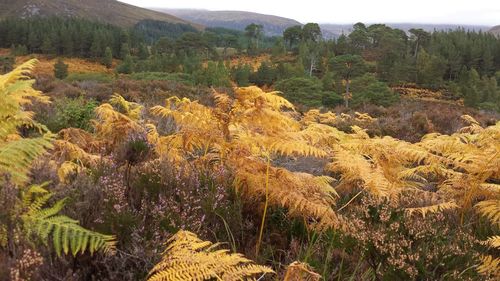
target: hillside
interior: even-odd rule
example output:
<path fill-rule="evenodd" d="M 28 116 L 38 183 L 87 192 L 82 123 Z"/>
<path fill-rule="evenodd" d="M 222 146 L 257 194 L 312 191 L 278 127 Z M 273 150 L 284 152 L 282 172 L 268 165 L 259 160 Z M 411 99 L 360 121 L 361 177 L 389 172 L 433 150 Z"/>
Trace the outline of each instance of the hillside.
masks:
<path fill-rule="evenodd" d="M 497 36 L 500 36 L 500 25 L 498 25 L 493 27 L 488 31 L 491 33 Z"/>
<path fill-rule="evenodd" d="M 203 10 L 175 9 L 152 8 L 152 9 L 174 15 L 185 20 L 209 27 L 222 27 L 231 29 L 242 30 L 249 24 L 254 23 L 263 25 L 265 34 L 269 36 L 276 35 L 281 35 L 286 28 L 296 25 L 301 25 L 301 23 L 295 20 L 287 18 L 272 15 L 268 15 L 250 12 L 240 11 L 213 11 Z"/>
<path fill-rule="evenodd" d="M 48 16 L 79 17 L 99 21 L 125 27 L 132 26 L 141 20 L 149 19 L 174 23 L 178 23 L 191 24 L 191 23 L 168 14 L 150 10 L 119 2 L 114 0 L 88 0 L 84 1 L 74 0 L 0 0 L 0 19 L 10 17 L 19 17 L 24 18 L 38 16 L 46 17 Z M 198 29 L 202 26 L 196 26 Z"/>

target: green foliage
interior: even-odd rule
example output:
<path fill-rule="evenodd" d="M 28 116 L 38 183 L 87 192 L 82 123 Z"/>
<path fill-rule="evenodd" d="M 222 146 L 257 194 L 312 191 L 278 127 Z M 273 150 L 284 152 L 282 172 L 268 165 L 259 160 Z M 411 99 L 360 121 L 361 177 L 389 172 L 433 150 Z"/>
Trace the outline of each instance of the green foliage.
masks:
<path fill-rule="evenodd" d="M 275 85 L 276 90 L 281 91 L 286 99 L 295 103 L 296 103 L 311 107 L 318 107 L 323 105 L 330 106 L 338 105 L 341 101 L 341 97 L 331 91 L 324 91 L 322 83 L 319 79 L 315 78 L 297 77 L 278 81 Z"/>
<path fill-rule="evenodd" d="M 273 84 L 276 80 L 277 78 L 277 72 L 275 67 L 269 63 L 264 61 L 265 62 L 262 62 L 257 71 L 253 73 L 250 77 L 250 82 L 256 85 L 261 86 L 267 85 L 269 86 Z"/>
<path fill-rule="evenodd" d="M 64 63 L 64 61 L 60 58 L 59 58 L 54 65 L 54 76 L 59 79 L 65 79 L 68 75 L 68 65 Z"/>
<path fill-rule="evenodd" d="M 437 88 L 441 85 L 445 71 L 445 61 L 439 57 L 434 55 L 429 55 L 426 51 L 422 49 L 419 53 L 416 64 L 416 76 L 417 74 L 416 83 L 424 87 Z"/>
<path fill-rule="evenodd" d="M 134 70 L 134 63 L 133 59 L 131 55 L 127 55 L 123 61 L 116 67 L 116 71 L 117 73 L 126 74 L 131 74 Z"/>
<path fill-rule="evenodd" d="M 114 26 L 78 18 L 46 17 L 32 17 L 34 18 L 21 19 L 11 18 L 0 21 L 0 47 L 5 48 L 16 46 L 16 55 L 23 55 L 29 53 L 45 53 L 68 56 L 76 56 L 90 58 L 101 58 L 104 54 L 106 46 L 109 46 L 114 54 L 119 54 L 121 43 L 127 43 L 131 36 L 121 36 L 125 34 L 129 35 L 130 31 Z M 141 41 L 136 35 L 133 47 Z"/>
<path fill-rule="evenodd" d="M 249 86 L 250 84 L 249 80 L 252 73 L 252 70 L 250 65 L 246 64 L 239 64 L 237 65 L 232 67 L 231 70 L 231 76 L 232 80 L 236 82 L 238 86 L 242 87 Z"/>
<path fill-rule="evenodd" d="M 231 84 L 229 73 L 227 69 L 221 60 L 217 63 L 212 61 L 207 62 L 207 67 L 199 70 L 194 73 L 194 77 L 195 83 L 207 86 L 222 87 L 229 87 Z"/>
<path fill-rule="evenodd" d="M 388 106 L 398 101 L 400 97 L 390 89 L 386 83 L 377 80 L 375 76 L 368 73 L 360 77 L 353 79 L 351 83 L 352 100 L 352 104 L 355 106 L 363 104 L 372 104 L 384 106 Z"/>
<path fill-rule="evenodd" d="M 80 226 L 77 221 L 65 216 L 59 214 L 65 204 L 65 199 L 58 201 L 51 207 L 43 208 L 52 196 L 52 194 L 43 188 L 46 184 L 30 186 L 22 195 L 23 208 L 27 210 L 22 216 L 23 226 L 28 236 L 35 235 L 40 238 L 45 245 L 49 244 L 50 239 L 58 256 L 70 253 L 75 257 L 79 252 L 83 253 L 88 250 L 92 254 L 97 251 L 101 250 L 105 252 L 112 251 L 114 248 L 115 240 L 114 236 L 102 234 L 88 230 Z"/>
<path fill-rule="evenodd" d="M 17 185 L 22 185 L 29 179 L 28 175 L 33 161 L 38 157 L 44 154 L 48 148 L 52 147 L 51 143 L 54 137 L 44 126 L 33 121 L 31 112 L 25 111 L 25 107 L 31 104 L 33 100 L 37 100 L 43 103 L 48 103 L 48 98 L 32 88 L 34 80 L 26 80 L 28 74 L 35 64 L 37 60 L 30 60 L 8 73 L 0 76 L 0 120 L 0 174 L 5 175 L 9 175 L 10 181 Z M 39 134 L 34 137 L 30 138 L 24 138 L 20 136 L 18 128 L 22 127 L 33 128 Z M 6 180 L 3 175 L 0 179 L 0 184 Z"/>
<path fill-rule="evenodd" d="M 0 56 L 0 74 L 3 74 L 9 72 L 13 69 L 15 61 L 15 58 L 12 56 Z"/>
<path fill-rule="evenodd" d="M 102 62 L 107 68 L 111 68 L 113 60 L 113 56 L 112 51 L 110 47 L 106 47 L 104 55 Z"/>
<path fill-rule="evenodd" d="M 74 99 L 68 98 L 59 99 L 54 102 L 55 113 L 51 120 L 47 120 L 47 125 L 51 131 L 57 132 L 66 128 L 78 128 L 89 131 L 92 128 L 90 120 L 94 118 L 94 110 L 98 105 L 95 101 L 86 99 L 82 96 Z"/>
<path fill-rule="evenodd" d="M 26 46 L 27 45 L 16 45 L 12 44 L 10 51 L 11 55 L 16 56 L 23 56 L 28 54 L 28 50 Z"/>
<path fill-rule="evenodd" d="M 173 38 L 174 39 L 180 37 L 183 33 L 190 32 L 198 32 L 193 26 L 187 24 L 179 23 L 170 23 L 162 21 L 152 20 L 146 19 L 138 22 L 133 28 L 136 32 L 140 33 L 145 37 L 146 42 L 150 43 L 154 42 L 163 37 Z"/>
<path fill-rule="evenodd" d="M 29 238 L 36 236 L 41 239 L 44 244 L 48 245 L 50 239 L 57 254 L 72 252 L 73 256 L 79 252 L 90 251 L 91 254 L 99 250 L 109 251 L 114 249 L 114 237 L 90 231 L 78 225 L 78 222 L 65 216 L 58 214 L 64 206 L 64 200 L 57 201 L 52 207 L 44 208 L 53 195 L 44 188 L 48 184 L 34 185 L 27 188 L 23 186 L 29 179 L 28 174 L 34 160 L 46 152 L 48 148 L 52 148 L 52 141 L 54 137 L 44 126 L 35 122 L 31 119 L 32 113 L 24 110 L 24 106 L 30 104 L 33 99 L 43 102 L 48 102 L 47 98 L 32 88 L 33 80 L 23 80 L 37 61 L 31 60 L 20 66 L 10 73 L 0 76 L 0 97 L 3 102 L 0 106 L 0 166 L 2 199 L 4 199 L 5 192 L 12 184 L 19 189 L 19 193 L 14 193 L 8 200 L 7 212 L 0 217 L 1 225 L 8 227 L 8 232 L 0 234 L 5 236 L 9 243 L 10 251 L 15 251 L 15 244 L 19 243 L 23 234 Z M 42 137 L 23 138 L 18 131 L 23 126 L 37 128 Z M 7 230 L 3 226 L 1 230 Z"/>

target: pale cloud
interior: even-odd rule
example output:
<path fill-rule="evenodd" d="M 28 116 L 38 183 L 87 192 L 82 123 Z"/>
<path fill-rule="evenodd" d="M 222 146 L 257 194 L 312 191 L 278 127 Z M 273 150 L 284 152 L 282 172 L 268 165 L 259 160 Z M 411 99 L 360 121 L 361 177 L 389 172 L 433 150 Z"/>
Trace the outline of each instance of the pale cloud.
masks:
<path fill-rule="evenodd" d="M 286 17 L 295 19 L 301 22 L 338 23 L 352 23 L 361 21 L 367 23 L 381 22 L 388 23 L 402 22 L 409 23 L 439 23 L 462 24 L 493 25 L 500 25 L 500 1 L 490 0 L 415 0 L 411 1 L 395 0 L 358 0 L 338 1 L 318 0 L 296 1 L 292 0 L 286 1 L 258 0 L 247 1 L 225 0 L 215 0 L 211 1 L 203 0 L 159 1 L 151 0 L 122 0 L 124 2 L 143 7 L 187 8 L 215 10 L 234 10 L 249 11 Z"/>

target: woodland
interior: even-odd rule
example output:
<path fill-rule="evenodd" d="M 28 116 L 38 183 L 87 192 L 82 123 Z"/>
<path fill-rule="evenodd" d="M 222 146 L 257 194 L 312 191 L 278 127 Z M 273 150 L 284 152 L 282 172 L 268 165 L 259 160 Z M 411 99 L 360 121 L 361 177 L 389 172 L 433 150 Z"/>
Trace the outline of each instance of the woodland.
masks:
<path fill-rule="evenodd" d="M 0 280 L 353 280 L 499 280 L 500 267 L 500 39 L 489 33 L 461 29 L 429 32 L 420 29 L 400 30 L 381 24 L 355 24 L 351 33 L 327 41 L 316 23 L 286 28 L 282 36 L 265 37 L 261 25 L 251 24 L 243 31 L 220 28 L 196 29 L 188 25 L 144 20 L 129 29 L 82 19 L 50 18 L 0 20 Z"/>

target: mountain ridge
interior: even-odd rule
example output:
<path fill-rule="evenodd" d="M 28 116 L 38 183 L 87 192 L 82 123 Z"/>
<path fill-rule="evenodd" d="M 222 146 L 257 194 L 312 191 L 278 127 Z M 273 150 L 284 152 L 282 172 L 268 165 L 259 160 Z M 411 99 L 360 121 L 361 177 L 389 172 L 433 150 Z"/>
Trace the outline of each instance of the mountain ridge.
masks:
<path fill-rule="evenodd" d="M 264 28 L 264 33 L 269 36 L 277 35 L 281 35 L 286 28 L 296 25 L 301 25 L 303 24 L 293 19 L 274 15 L 262 14 L 253 12 L 241 11 L 233 11 L 229 10 L 221 11 L 214 11 L 198 9 L 176 9 L 158 8 L 150 7 L 156 11 L 165 12 L 186 20 L 209 27 L 221 27 L 238 30 L 244 30 L 247 25 L 253 23 L 262 24 Z"/>
<path fill-rule="evenodd" d="M 111 24 L 124 27 L 129 27 L 144 19 L 148 19 L 174 23 L 188 24 L 200 29 L 204 28 L 200 25 L 198 25 L 168 14 L 139 7 L 113 0 L 87 0 L 83 1 L 75 0 L 0 0 L 0 19 L 11 18 L 26 18 L 39 16 L 44 17 L 56 16 L 65 17 L 79 17 Z"/>

